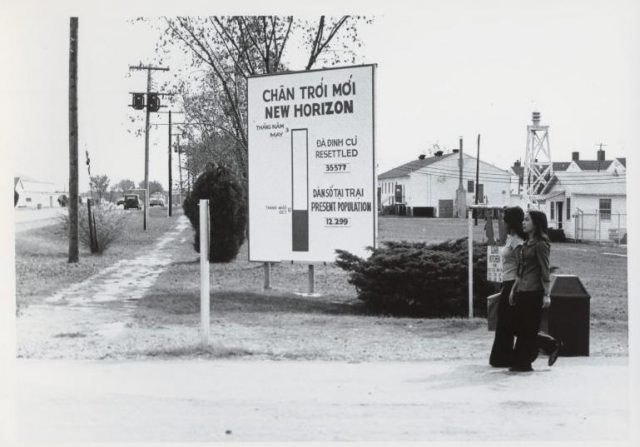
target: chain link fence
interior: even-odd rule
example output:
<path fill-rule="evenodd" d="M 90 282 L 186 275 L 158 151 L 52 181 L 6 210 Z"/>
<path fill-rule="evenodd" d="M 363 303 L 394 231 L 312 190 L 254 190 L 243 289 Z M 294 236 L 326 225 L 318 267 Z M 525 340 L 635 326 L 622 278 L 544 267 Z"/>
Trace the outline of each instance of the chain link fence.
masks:
<path fill-rule="evenodd" d="M 627 217 L 626 213 L 613 213 L 602 211 L 595 213 L 585 213 L 579 210 L 573 215 L 575 228 L 574 233 L 574 239 L 580 241 L 613 242 L 620 244 L 627 244 Z"/>

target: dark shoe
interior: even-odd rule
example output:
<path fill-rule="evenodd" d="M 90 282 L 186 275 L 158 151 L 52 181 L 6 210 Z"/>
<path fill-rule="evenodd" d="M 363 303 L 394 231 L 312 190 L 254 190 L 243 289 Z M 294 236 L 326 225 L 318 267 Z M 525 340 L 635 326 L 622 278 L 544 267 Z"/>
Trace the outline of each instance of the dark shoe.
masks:
<path fill-rule="evenodd" d="M 557 341 L 554 349 L 549 355 L 548 362 L 548 366 L 553 366 L 553 365 L 556 361 L 559 355 L 559 352 L 562 347 L 562 342 Z"/>
<path fill-rule="evenodd" d="M 533 368 L 530 366 L 526 367 L 518 366 L 513 366 L 509 368 L 510 373 L 511 372 L 529 372 L 533 371 Z"/>
<path fill-rule="evenodd" d="M 490 363 L 490 367 L 491 366 L 495 368 L 507 368 L 511 366 L 511 364 L 509 363 Z"/>

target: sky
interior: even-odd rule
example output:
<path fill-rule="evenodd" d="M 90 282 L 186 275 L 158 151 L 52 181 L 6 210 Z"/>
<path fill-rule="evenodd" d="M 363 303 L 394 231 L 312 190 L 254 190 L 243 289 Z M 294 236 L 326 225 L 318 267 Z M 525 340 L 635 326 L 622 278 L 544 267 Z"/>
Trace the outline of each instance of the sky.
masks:
<path fill-rule="evenodd" d="M 481 158 L 504 169 L 525 155 L 526 127 L 534 110 L 541 112 L 543 124 L 550 125 L 551 154 L 554 161 L 570 160 L 572 151 L 580 151 L 582 159 L 595 159 L 596 145 L 604 142 L 607 158 L 632 156 L 638 142 L 640 78 L 640 9 L 635 1 L 552 1 L 522 2 L 487 0 L 469 1 L 394 2 L 394 8 L 379 2 L 354 11 L 376 16 L 374 24 L 361 27 L 363 46 L 359 63 L 378 63 L 376 92 L 377 156 L 379 173 L 413 159 L 435 144 L 449 149 L 457 147 L 459 137 L 464 137 L 464 149 L 475 154 L 477 134 L 482 134 Z M 91 153 L 91 174 L 107 174 L 114 182 L 127 177 L 139 182 L 144 178 L 144 139 L 129 132 L 130 92 L 145 89 L 145 72 L 129 73 L 128 65 L 151 61 L 157 33 L 143 24 L 131 25 L 126 18 L 163 14 L 161 9 L 125 7 L 119 1 L 114 9 L 64 8 L 29 2 L 30 8 L 5 0 L 4 4 L 12 15 L 3 14 L 3 53 L 7 68 L 2 72 L 2 95 L 12 108 L 3 110 L 3 160 L 11 160 L 14 173 L 54 182 L 59 190 L 68 184 L 68 48 L 69 14 L 79 15 L 79 147 L 81 154 L 81 190 L 88 188 L 84 151 Z M 152 128 L 150 139 L 150 178 L 167 185 L 167 126 Z M 159 82 L 174 75 L 185 59 L 171 56 L 165 62 L 173 71 L 153 75 Z M 287 56 L 291 69 L 301 69 L 305 54 L 291 47 Z M 207 9 L 173 8 L 169 13 L 223 13 L 229 10 L 212 10 L 210 1 Z M 151 122 L 166 123 L 166 115 L 156 115 Z M 326 2 L 327 10 L 341 12 L 332 2 Z M 290 5 L 276 10 L 280 13 L 295 11 Z M 245 7 L 242 13 L 261 11 Z M 317 11 L 296 11 L 313 16 Z"/>

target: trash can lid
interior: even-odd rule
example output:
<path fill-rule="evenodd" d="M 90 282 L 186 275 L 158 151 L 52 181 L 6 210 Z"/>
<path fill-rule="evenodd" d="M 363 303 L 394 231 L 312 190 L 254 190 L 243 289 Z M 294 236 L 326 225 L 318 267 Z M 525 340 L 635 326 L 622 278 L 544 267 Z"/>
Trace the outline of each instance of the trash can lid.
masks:
<path fill-rule="evenodd" d="M 566 274 L 553 275 L 550 293 L 551 296 L 562 297 L 591 298 L 589 294 L 578 276 Z"/>

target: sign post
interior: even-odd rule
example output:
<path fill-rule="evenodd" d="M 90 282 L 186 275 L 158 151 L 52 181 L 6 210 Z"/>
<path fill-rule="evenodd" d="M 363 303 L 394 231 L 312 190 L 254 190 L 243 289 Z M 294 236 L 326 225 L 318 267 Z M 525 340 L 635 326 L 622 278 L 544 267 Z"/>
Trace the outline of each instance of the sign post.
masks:
<path fill-rule="evenodd" d="M 320 262 L 335 262 L 336 249 L 346 250 L 359 256 L 368 257 L 367 247 L 376 246 L 376 178 L 374 138 L 374 85 L 375 65 L 358 66 L 273 74 L 248 78 L 248 121 L 249 261 L 272 262 L 293 261 L 309 265 L 309 292 L 313 293 L 314 264 Z"/>
<path fill-rule="evenodd" d="M 205 345 L 209 343 L 210 325 L 210 279 L 209 256 L 209 236 L 210 232 L 209 225 L 209 200 L 201 199 L 199 203 L 199 220 L 200 242 L 200 289 L 201 339 L 202 344 Z"/>

